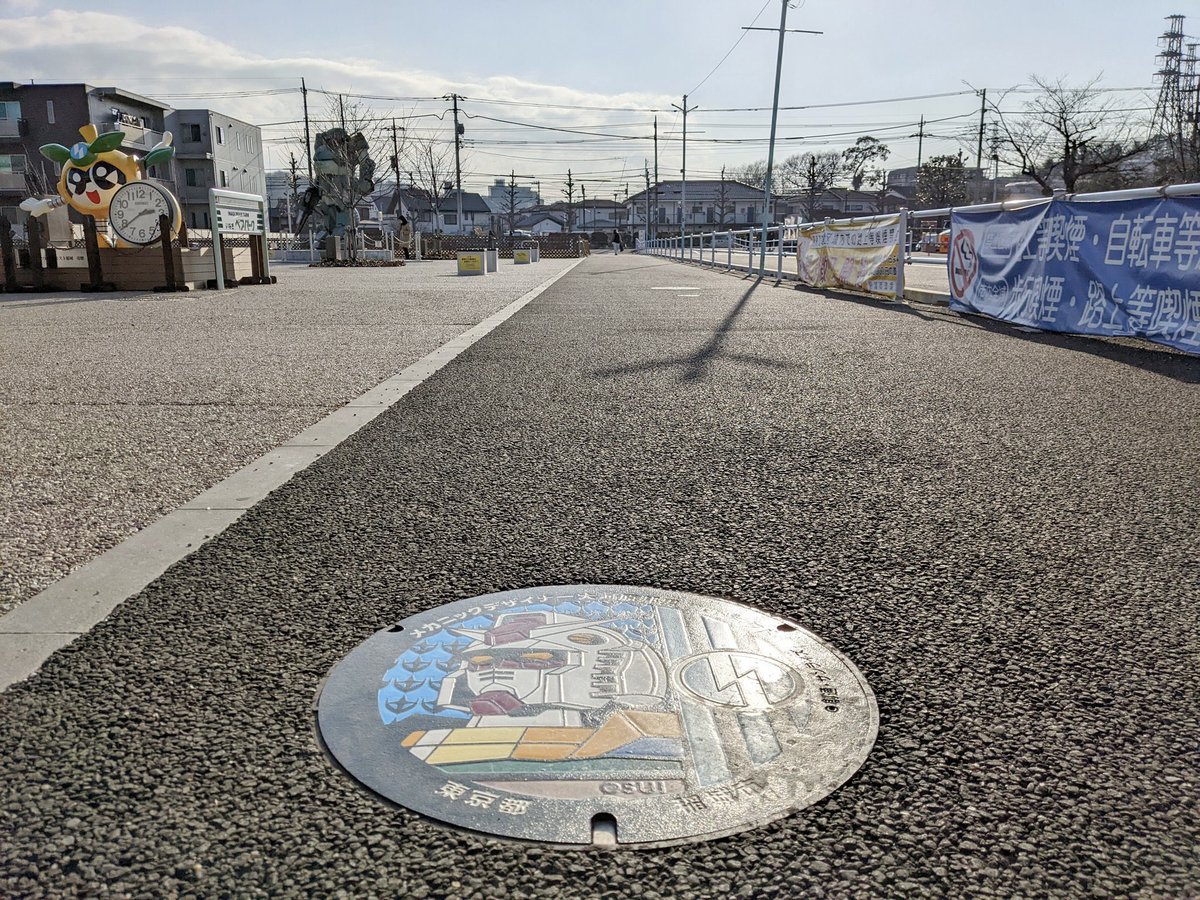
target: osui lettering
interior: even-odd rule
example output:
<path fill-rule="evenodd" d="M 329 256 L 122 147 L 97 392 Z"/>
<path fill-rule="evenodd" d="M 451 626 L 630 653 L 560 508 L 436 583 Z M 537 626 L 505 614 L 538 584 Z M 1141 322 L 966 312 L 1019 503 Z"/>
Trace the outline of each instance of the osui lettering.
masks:
<path fill-rule="evenodd" d="M 651 795 L 666 794 L 667 787 L 665 781 L 613 781 L 602 783 L 599 788 L 601 793 L 607 795 Z"/>

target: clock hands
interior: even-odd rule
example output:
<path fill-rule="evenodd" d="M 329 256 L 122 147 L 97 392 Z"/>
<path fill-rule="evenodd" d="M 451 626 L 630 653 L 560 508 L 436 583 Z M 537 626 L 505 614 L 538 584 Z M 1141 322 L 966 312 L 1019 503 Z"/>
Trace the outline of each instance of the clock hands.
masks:
<path fill-rule="evenodd" d="M 148 209 L 145 209 L 135 215 L 131 218 L 127 220 L 126 225 L 136 221 L 143 216 L 154 213 L 156 211 L 153 207 Z"/>

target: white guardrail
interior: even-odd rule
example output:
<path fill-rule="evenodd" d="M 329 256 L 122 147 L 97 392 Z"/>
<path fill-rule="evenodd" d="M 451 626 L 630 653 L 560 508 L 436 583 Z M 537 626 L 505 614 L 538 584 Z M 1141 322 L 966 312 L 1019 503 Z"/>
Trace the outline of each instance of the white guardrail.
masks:
<path fill-rule="evenodd" d="M 1104 192 L 1070 194 L 1059 193 L 1052 197 L 1031 198 L 969 206 L 919 210 L 901 210 L 896 213 L 770 226 L 766 229 L 765 253 L 763 245 L 763 228 L 717 231 L 654 239 L 644 243 L 639 251 L 652 255 L 732 270 L 760 273 L 764 277 L 800 279 L 794 260 L 801 228 L 824 224 L 862 225 L 894 219 L 899 213 L 906 264 L 913 262 L 914 244 L 909 226 L 912 222 L 932 219 L 948 221 L 954 211 L 994 212 L 1015 210 L 1046 203 L 1053 199 L 1087 202 L 1161 198 L 1200 195 L 1200 183 L 1182 184 Z M 789 259 L 791 271 L 785 271 L 785 256 Z M 902 282 L 897 293 L 902 294 Z"/>

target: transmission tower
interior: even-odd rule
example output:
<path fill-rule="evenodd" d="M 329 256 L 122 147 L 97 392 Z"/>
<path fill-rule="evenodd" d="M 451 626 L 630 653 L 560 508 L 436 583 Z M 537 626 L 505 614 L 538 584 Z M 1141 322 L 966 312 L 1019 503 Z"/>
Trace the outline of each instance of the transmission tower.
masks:
<path fill-rule="evenodd" d="M 1177 177 L 1188 178 L 1197 176 L 1198 151 L 1200 144 L 1200 110 L 1197 104 L 1198 97 L 1196 44 L 1188 44 L 1186 54 L 1184 48 L 1184 16 L 1179 13 L 1165 17 L 1169 27 L 1159 38 L 1159 52 L 1156 59 L 1157 69 L 1155 77 L 1159 84 L 1159 95 L 1151 125 L 1150 138 L 1165 141 L 1170 150 L 1172 166 L 1178 168 Z"/>

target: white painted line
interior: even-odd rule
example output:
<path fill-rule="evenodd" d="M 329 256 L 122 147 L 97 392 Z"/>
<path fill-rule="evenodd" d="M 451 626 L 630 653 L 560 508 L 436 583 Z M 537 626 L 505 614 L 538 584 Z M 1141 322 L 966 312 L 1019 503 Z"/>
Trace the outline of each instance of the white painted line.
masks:
<path fill-rule="evenodd" d="M 171 567 L 230 526 L 255 504 L 385 411 L 423 381 L 511 317 L 583 262 L 583 257 L 503 308 L 395 375 L 387 379 L 261 457 L 70 574 L 0 618 L 0 691 L 35 674 L 49 656 L 104 620 L 120 603 L 137 594 Z"/>

